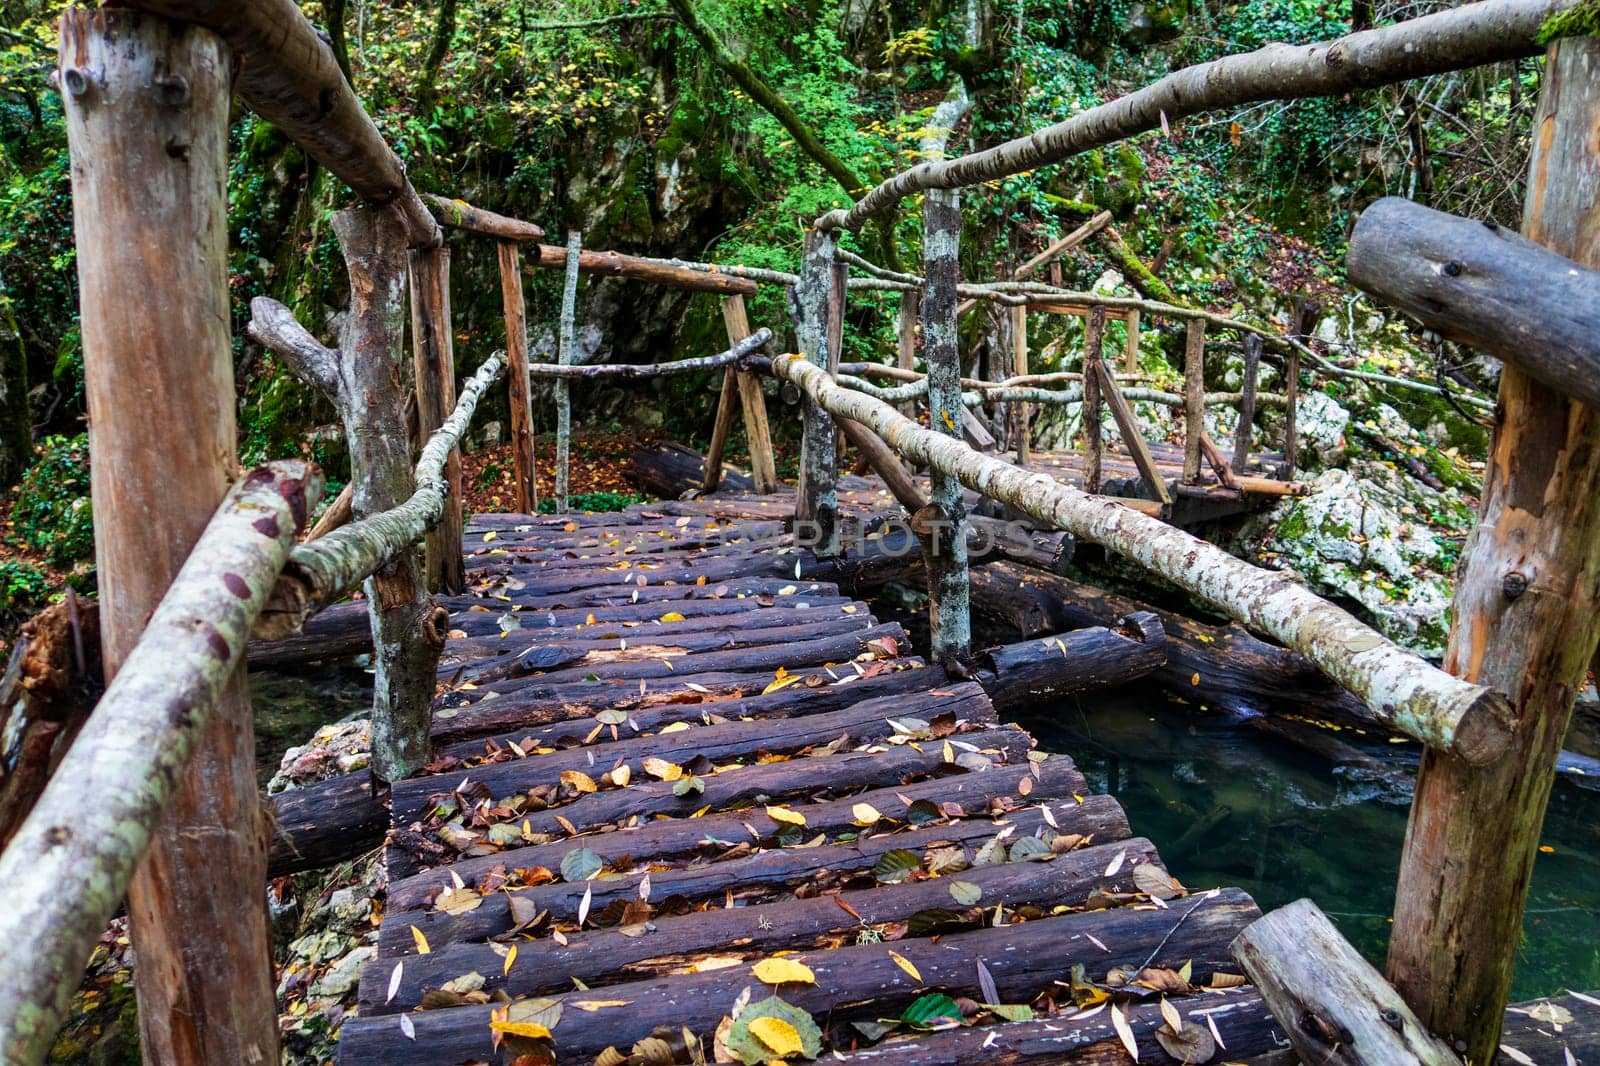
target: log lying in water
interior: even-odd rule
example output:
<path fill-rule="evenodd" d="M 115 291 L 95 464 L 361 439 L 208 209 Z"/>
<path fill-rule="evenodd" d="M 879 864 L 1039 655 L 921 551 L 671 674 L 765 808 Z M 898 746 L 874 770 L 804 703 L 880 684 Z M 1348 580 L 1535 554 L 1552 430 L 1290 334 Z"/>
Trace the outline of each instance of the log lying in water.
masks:
<path fill-rule="evenodd" d="M 1474 221 L 1438 211 L 1399 197 L 1386 197 L 1365 208 L 1352 234 L 1346 261 L 1352 283 L 1397 306 L 1431 330 L 1513 364 L 1566 397 L 1600 407 L 1600 274 L 1494 223 Z"/>
<path fill-rule="evenodd" d="M 406 961 L 400 986 L 392 1002 L 385 1003 L 391 968 L 371 965 L 362 974 L 360 1001 L 362 1016 L 388 1014 L 420 1002 L 423 993 L 470 971 L 486 975 L 485 991 L 505 990 L 516 997 L 569 990 L 573 977 L 590 985 L 615 973 L 636 979 L 682 967 L 693 957 L 714 951 L 753 957 L 768 951 L 848 941 L 862 928 L 906 921 L 919 911 L 954 907 L 948 880 L 933 879 L 875 888 L 655 919 L 655 931 L 640 937 L 611 928 L 568 935 L 563 945 L 548 937 L 520 943 L 516 961 L 507 973 L 500 955 L 488 944 L 458 944 Z M 1067 853 L 1048 864 L 999 864 L 963 870 L 959 879 L 980 887 L 982 907 L 1034 905 L 1043 908 L 1080 905 L 1096 892 L 1134 892 L 1133 870 L 1139 865 L 1159 861 L 1152 843 L 1136 838 Z M 1104 875 L 1119 852 L 1125 858 L 1111 877 Z"/>
<path fill-rule="evenodd" d="M 1077 692 L 1120 685 L 1147 675 L 1163 666 L 1167 657 L 1164 632 L 1160 620 L 1150 612 L 1128 615 L 1113 629 L 1095 626 L 1040 640 L 1031 640 L 987 650 L 979 655 L 982 664 L 976 676 L 1000 710 L 1053 700 Z"/>
<path fill-rule="evenodd" d="M 1005 1002 L 1026 1002 L 1081 961 L 1094 979 L 1116 965 L 1176 967 L 1188 961 L 1197 977 L 1234 967 L 1224 944 L 1259 913 L 1242 891 L 1224 890 L 1213 897 L 1180 901 L 1170 910 L 1119 908 L 945 936 L 936 941 L 916 939 L 797 955 L 815 974 L 816 984 L 784 986 L 784 999 L 833 1025 L 862 1017 L 893 1017 L 928 987 L 963 996 L 982 997 L 975 960 L 983 960 Z M 345 1027 L 340 1056 L 351 1062 L 383 1060 L 387 1066 L 419 1066 L 491 1057 L 490 1007 L 463 1007 L 408 1015 L 416 1039 L 402 1037 L 399 1016 L 352 1019 Z M 748 966 L 674 976 L 610 987 L 603 998 L 673 1005 L 679 1022 L 707 1041 L 741 990 L 752 982 Z M 640 1012 L 621 1007 L 592 1011 L 568 1009 L 553 1033 L 564 1062 L 588 1061 L 609 1045 L 625 1049 L 648 1035 L 658 1011 Z M 556 998 L 595 999 L 592 993 L 577 992 Z M 1103 951 L 1084 935 L 1088 931 L 1107 948 Z"/>
<path fill-rule="evenodd" d="M 1311 900 L 1303 898 L 1263 917 L 1241 931 L 1231 950 L 1280 1023 L 1302 1061 L 1347 1066 L 1387 1066 L 1398 1062 L 1422 1066 L 1459 1066 L 1460 1059 L 1444 1041 L 1430 1034 L 1401 997 L 1340 933 Z"/>

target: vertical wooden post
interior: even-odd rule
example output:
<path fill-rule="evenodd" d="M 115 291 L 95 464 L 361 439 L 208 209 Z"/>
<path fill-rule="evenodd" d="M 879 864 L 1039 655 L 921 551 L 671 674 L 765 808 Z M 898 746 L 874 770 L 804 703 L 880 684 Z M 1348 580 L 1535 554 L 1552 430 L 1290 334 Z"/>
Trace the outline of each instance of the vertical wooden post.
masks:
<path fill-rule="evenodd" d="M 743 419 L 750 456 L 750 466 L 756 492 L 763 494 L 775 491 L 778 484 L 764 398 L 759 378 L 754 373 L 738 371 L 734 378 L 743 412 Z M 722 311 L 730 347 L 751 336 L 751 330 L 743 295 L 733 294 L 723 299 Z"/>
<path fill-rule="evenodd" d="M 1204 433 L 1204 360 L 1205 324 L 1203 320 L 1192 319 L 1187 323 L 1185 358 L 1185 381 L 1184 404 L 1185 419 L 1183 483 L 1193 484 L 1199 481 L 1202 461 L 1202 437 Z"/>
<path fill-rule="evenodd" d="M 1085 492 L 1095 494 L 1101 493 L 1103 444 L 1101 378 L 1105 371 L 1103 364 L 1103 343 L 1106 314 L 1103 305 L 1090 308 L 1085 324 L 1083 371 L 1083 396 L 1082 417 L 1085 439 L 1083 458 L 1083 487 Z"/>
<path fill-rule="evenodd" d="M 702 493 L 714 493 L 721 483 L 723 471 L 723 455 L 728 437 L 732 428 L 737 400 L 735 396 L 737 388 L 735 367 L 729 365 L 724 371 L 712 433 L 706 454 L 701 489 Z"/>
<path fill-rule="evenodd" d="M 505 328 L 510 405 L 510 428 L 514 467 L 514 484 L 515 508 L 519 513 L 536 514 L 538 498 L 532 423 L 531 391 L 525 309 L 522 286 L 520 245 L 514 240 L 498 240 L 497 245 Z"/>
<path fill-rule="evenodd" d="M 578 230 L 569 230 L 566 251 L 566 269 L 559 326 L 558 361 L 564 366 L 574 361 L 576 299 L 582 238 Z M 569 381 L 560 377 L 555 384 L 557 415 L 555 490 L 557 513 L 566 513 L 569 508 L 571 409 Z"/>
<path fill-rule="evenodd" d="M 1255 333 L 1245 333 L 1243 340 L 1245 359 L 1242 377 L 1242 385 L 1238 424 L 1233 448 L 1232 469 L 1238 473 L 1244 473 L 1248 467 L 1253 446 L 1253 428 L 1260 360 L 1264 344 L 1263 339 Z"/>
<path fill-rule="evenodd" d="M 227 269 L 226 155 L 231 65 L 227 49 L 211 31 L 125 10 L 69 8 L 61 16 L 59 70 L 72 162 L 72 181 L 104 665 L 108 680 L 123 662 L 237 473 L 234 385 Z M 258 792 L 250 703 L 242 663 L 220 699 L 128 892 L 130 931 L 139 959 L 136 975 L 143 1055 L 149 1063 L 276 1062 L 279 1054 L 264 892 L 268 830 Z"/>
<path fill-rule="evenodd" d="M 1023 304 L 1009 308 L 1013 349 L 1011 371 L 1012 376 L 1026 376 L 1029 372 L 1029 352 L 1027 336 L 1027 308 Z M 1018 401 L 1010 406 L 1013 420 L 1012 433 L 1016 445 L 1017 465 L 1026 467 L 1031 455 L 1031 406 Z"/>
<path fill-rule="evenodd" d="M 1138 308 L 1129 308 L 1126 313 L 1125 320 L 1127 329 L 1124 356 L 1124 370 L 1126 374 L 1133 375 L 1139 373 L 1139 352 L 1141 335 L 1140 312 Z"/>
<path fill-rule="evenodd" d="M 900 370 L 915 370 L 916 346 L 916 329 L 919 312 L 920 293 L 913 291 L 901 292 L 897 323 L 897 365 Z"/>
<path fill-rule="evenodd" d="M 962 223 L 958 190 L 929 190 L 924 203 L 924 273 L 926 280 L 921 309 L 931 429 L 958 439 L 962 437 L 961 365 L 957 331 L 958 286 L 960 278 L 959 252 Z M 913 526 L 922 540 L 929 587 L 933 658 L 944 664 L 963 664 L 971 653 L 970 589 L 961 484 L 954 478 L 935 469 L 931 473 L 930 505 L 914 516 Z"/>
<path fill-rule="evenodd" d="M 837 455 L 835 428 L 827 411 L 807 396 L 802 399 L 803 425 L 802 459 L 795 517 L 798 537 L 821 558 L 838 555 L 837 504 Z M 814 364 L 834 373 L 838 364 L 838 351 L 833 347 L 834 323 L 842 324 L 844 289 L 843 265 L 836 260 L 836 237 L 830 231 L 808 231 L 799 279 L 792 292 L 797 335 L 802 352 Z"/>
<path fill-rule="evenodd" d="M 1444 666 L 1460 676 L 1508 694 L 1517 717 L 1511 747 L 1496 764 L 1477 768 L 1429 751 L 1423 755 L 1403 854 L 1387 976 L 1431 1030 L 1463 1046 L 1469 1062 L 1493 1061 L 1523 926 L 1523 912 L 1557 754 L 1596 644 L 1600 602 L 1600 410 L 1565 398 L 1508 364 L 1502 370 L 1496 424 L 1485 476 L 1479 520 L 1463 552 Z M 1552 45 L 1533 133 L 1523 235 L 1591 269 L 1600 268 L 1600 157 L 1593 134 L 1600 122 L 1600 38 L 1565 39 Z"/>
<path fill-rule="evenodd" d="M 1292 347 L 1286 355 L 1284 372 L 1286 405 L 1284 440 L 1283 448 L 1285 471 L 1283 476 L 1287 480 L 1294 479 L 1298 463 L 1297 406 L 1299 383 L 1300 351 Z M 1292 334 L 1296 340 L 1302 341 L 1311 327 L 1311 323 L 1320 311 L 1319 305 L 1304 297 L 1297 297 L 1294 302 L 1292 317 Z"/>
<path fill-rule="evenodd" d="M 442 245 L 434 248 L 413 250 L 410 254 L 410 271 L 413 353 L 418 411 L 418 437 L 426 441 L 454 408 L 456 402 L 449 278 L 450 250 Z M 462 473 L 459 449 L 451 450 L 444 470 L 449 493 L 443 518 L 425 539 L 429 590 L 458 595 L 465 591 L 463 548 Z"/>

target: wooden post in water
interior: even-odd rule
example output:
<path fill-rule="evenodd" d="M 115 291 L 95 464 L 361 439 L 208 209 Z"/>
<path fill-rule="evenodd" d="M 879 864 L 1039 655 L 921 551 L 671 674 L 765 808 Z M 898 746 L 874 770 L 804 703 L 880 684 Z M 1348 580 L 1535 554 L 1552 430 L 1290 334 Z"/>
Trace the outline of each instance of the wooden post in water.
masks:
<path fill-rule="evenodd" d="M 1475 768 L 1447 756 L 1424 751 L 1403 854 L 1387 975 L 1429 1027 L 1464 1048 L 1470 1062 L 1492 1061 L 1523 930 L 1523 912 L 1557 754 L 1597 642 L 1600 607 L 1600 409 L 1575 402 L 1509 363 L 1502 368 L 1496 426 L 1485 475 L 1479 521 L 1463 552 L 1444 666 L 1458 675 L 1509 694 L 1517 720 L 1510 749 L 1492 764 Z M 1523 235 L 1588 268 L 1600 268 L 1600 159 L 1593 133 L 1600 121 L 1600 38 L 1565 39 L 1551 46 L 1534 133 L 1523 226 Z"/>
<path fill-rule="evenodd" d="M 1243 339 L 1245 361 L 1242 373 L 1241 399 L 1239 409 L 1239 422 L 1236 430 L 1232 461 L 1232 469 L 1239 474 L 1247 470 L 1253 445 L 1254 418 L 1259 367 L 1264 342 L 1260 335 L 1248 332 Z"/>
<path fill-rule="evenodd" d="M 501 240 L 496 243 L 502 291 L 510 404 L 510 431 L 514 468 L 514 504 L 518 513 L 537 513 L 538 492 L 534 450 L 526 316 L 522 286 L 520 244 L 511 240 Z"/>
<path fill-rule="evenodd" d="M 442 244 L 433 248 L 413 249 L 410 253 L 410 279 L 413 351 L 418 417 L 418 439 L 426 441 L 456 406 L 453 341 L 449 280 L 450 251 Z M 463 547 L 462 472 L 459 448 L 451 451 L 444 471 L 449 493 L 443 519 L 425 538 L 428 589 L 458 596 L 465 591 Z"/>
<path fill-rule="evenodd" d="M 560 316 L 558 362 L 562 365 L 570 365 L 574 360 L 576 299 L 582 238 L 580 230 L 569 230 L 566 248 L 566 267 Z M 555 385 L 557 417 L 555 489 L 557 513 L 566 513 L 569 508 L 569 493 L 571 417 L 570 386 L 566 378 L 557 378 Z"/>
<path fill-rule="evenodd" d="M 1103 340 L 1106 317 L 1104 307 L 1097 306 L 1092 308 L 1086 320 L 1084 340 L 1082 420 L 1085 439 L 1082 470 L 1084 491 L 1093 494 L 1101 493 L 1103 444 L 1101 378 L 1106 369 L 1103 365 Z"/>
<path fill-rule="evenodd" d="M 836 257 L 836 236 L 832 231 L 808 230 L 799 279 L 791 292 L 796 330 L 801 350 L 810 362 L 832 373 L 836 371 L 840 356 L 833 342 L 836 322 L 842 325 L 846 267 Z M 803 398 L 803 444 L 796 512 L 796 536 L 820 558 L 838 555 L 837 504 L 837 453 L 834 424 L 827 411 L 808 396 Z"/>
<path fill-rule="evenodd" d="M 1199 319 L 1190 319 L 1186 329 L 1184 410 L 1185 418 L 1184 455 L 1182 478 L 1183 484 L 1194 484 L 1199 481 L 1202 461 L 1202 438 L 1204 434 L 1204 367 L 1205 323 Z"/>
<path fill-rule="evenodd" d="M 69 7 L 61 16 L 59 74 L 70 148 L 104 666 L 108 682 L 131 652 L 153 611 L 223 498 L 237 470 L 233 364 L 227 274 L 227 137 L 232 67 L 227 47 L 209 30 L 123 10 Z M 129 929 L 140 961 L 135 973 L 144 1061 L 151 1063 L 276 1063 L 279 1052 L 265 896 L 268 830 L 257 786 L 251 710 L 242 663 L 220 698 L 128 892 Z"/>
<path fill-rule="evenodd" d="M 1011 375 L 1024 376 L 1029 373 L 1029 352 L 1027 334 L 1027 306 L 1020 305 L 1009 308 L 1013 352 Z M 1012 433 L 1015 445 L 1018 466 L 1026 466 L 1031 454 L 1030 423 L 1031 408 L 1029 404 L 1018 402 L 1011 405 Z"/>
<path fill-rule="evenodd" d="M 958 190 L 933 190 L 927 193 L 924 206 L 924 275 L 926 280 L 921 309 L 931 428 L 934 432 L 962 439 L 961 367 L 957 333 L 960 235 L 962 227 Z M 930 504 L 913 518 L 913 527 L 921 538 L 928 577 L 933 658 L 942 663 L 964 665 L 971 652 L 970 589 L 961 484 L 957 479 L 935 468 L 931 472 Z"/>

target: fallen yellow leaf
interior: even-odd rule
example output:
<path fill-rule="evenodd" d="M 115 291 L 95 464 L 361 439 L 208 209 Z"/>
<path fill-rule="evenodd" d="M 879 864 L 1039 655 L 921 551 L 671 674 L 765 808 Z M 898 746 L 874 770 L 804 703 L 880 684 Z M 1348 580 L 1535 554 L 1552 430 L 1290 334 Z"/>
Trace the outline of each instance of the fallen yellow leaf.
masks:
<path fill-rule="evenodd" d="M 764 983 L 776 985 L 790 983 L 815 984 L 816 980 L 814 972 L 807 966 L 794 960 L 783 958 L 769 958 L 755 964 L 752 971 L 756 978 Z"/>
<path fill-rule="evenodd" d="M 502 1034 L 537 1039 L 550 1039 L 552 1035 L 549 1029 L 543 1025 L 533 1022 L 515 1022 L 497 1019 L 490 1022 L 490 1027 L 492 1031 Z"/>
<path fill-rule="evenodd" d="M 871 805 L 866 803 L 858 803 L 851 807 L 855 825 L 863 828 L 872 826 L 884 816 Z"/>
<path fill-rule="evenodd" d="M 685 616 L 679 612 L 673 611 L 665 614 L 661 616 L 660 621 L 664 623 L 677 622 L 681 622 L 685 621 Z"/>
<path fill-rule="evenodd" d="M 771 1050 L 778 1059 L 802 1052 L 803 1046 L 799 1033 L 791 1023 L 777 1017 L 765 1016 L 750 1020 L 749 1031 Z"/>
<path fill-rule="evenodd" d="M 418 926 L 412 925 L 411 931 L 418 953 L 425 955 L 430 953 L 431 949 L 425 936 Z"/>
<path fill-rule="evenodd" d="M 916 981 L 922 983 L 922 977 L 919 971 L 912 962 L 894 951 L 890 951 L 888 954 L 899 967 Z"/>
<path fill-rule="evenodd" d="M 779 823 L 804 827 L 808 825 L 805 816 L 786 807 L 776 806 L 767 806 L 765 812 L 769 818 Z"/>

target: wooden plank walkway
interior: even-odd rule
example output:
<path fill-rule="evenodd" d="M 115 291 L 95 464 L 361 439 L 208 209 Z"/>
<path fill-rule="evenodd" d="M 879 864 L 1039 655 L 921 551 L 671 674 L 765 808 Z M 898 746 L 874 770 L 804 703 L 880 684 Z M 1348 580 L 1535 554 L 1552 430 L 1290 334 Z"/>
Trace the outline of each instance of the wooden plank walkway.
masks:
<path fill-rule="evenodd" d="M 984 690 L 916 659 L 900 626 L 880 623 L 817 564 L 792 552 L 774 497 L 659 503 L 594 517 L 477 516 L 467 534 L 472 595 L 449 601 L 453 628 L 442 665 L 435 772 L 394 787 L 388 850 L 390 883 L 376 957 L 361 976 L 359 1017 L 345 1022 L 339 1058 L 347 1064 L 510 1062 L 534 1047 L 491 1026 L 533 1022 L 551 1030 L 555 1061 L 588 1064 L 615 1047 L 620 1062 L 654 1034 L 675 1049 L 676 1061 L 713 1058 L 717 1029 L 740 1005 L 772 994 L 751 967 L 782 952 L 810 967 L 816 981 L 783 985 L 780 996 L 816 1019 L 828 1057 L 852 1061 L 1107 1061 L 1120 1040 L 1102 999 L 1113 984 L 1145 1061 L 1166 1061 L 1158 1045 L 1162 998 L 1241 1058 L 1280 1047 L 1274 1023 L 1251 990 L 1208 988 L 1216 975 L 1237 973 L 1227 945 L 1259 912 L 1243 891 L 1189 894 L 1173 889 L 1152 842 L 1134 837 L 1116 800 L 1091 794 L 1069 755 L 1039 752 L 1024 730 L 1000 722 Z M 862 1031 L 936 992 L 958 998 L 969 1026 L 871 1046 Z M 1010 1021 L 978 1004 L 993 1002 L 1032 1009 L 1033 1020 Z"/>

